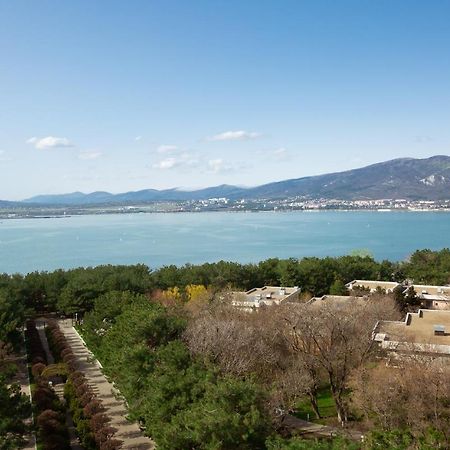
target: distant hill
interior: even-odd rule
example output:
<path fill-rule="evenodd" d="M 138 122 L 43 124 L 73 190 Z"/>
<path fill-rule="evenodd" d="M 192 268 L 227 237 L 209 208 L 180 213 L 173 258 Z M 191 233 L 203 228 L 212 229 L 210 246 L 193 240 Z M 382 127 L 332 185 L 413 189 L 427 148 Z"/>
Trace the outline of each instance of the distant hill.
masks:
<path fill-rule="evenodd" d="M 263 185 L 249 190 L 248 194 L 254 197 L 270 198 L 303 195 L 315 198 L 330 198 L 347 200 L 380 199 L 390 199 L 429 200 L 450 199 L 450 156 L 435 156 L 425 159 L 402 158 L 375 164 L 357 169 L 341 172 L 289 180 Z"/>
<path fill-rule="evenodd" d="M 23 203 L 23 202 L 12 201 L 0 200 L 0 208 L 14 208 L 24 206 Z"/>
<path fill-rule="evenodd" d="M 105 192 L 94 192 L 86 195 L 80 192 L 58 195 L 40 195 L 23 201 L 26 203 L 54 205 L 86 205 L 112 203 L 132 203 L 156 201 L 174 201 L 197 200 L 220 197 L 226 197 L 232 199 L 270 199 L 303 196 L 311 198 L 321 198 L 349 200 L 382 199 L 433 200 L 450 199 L 450 156 L 439 155 L 424 159 L 402 158 L 375 164 L 361 168 L 347 171 L 275 182 L 251 188 L 223 185 L 192 191 L 174 189 L 160 190 L 151 189 L 117 194 Z"/>

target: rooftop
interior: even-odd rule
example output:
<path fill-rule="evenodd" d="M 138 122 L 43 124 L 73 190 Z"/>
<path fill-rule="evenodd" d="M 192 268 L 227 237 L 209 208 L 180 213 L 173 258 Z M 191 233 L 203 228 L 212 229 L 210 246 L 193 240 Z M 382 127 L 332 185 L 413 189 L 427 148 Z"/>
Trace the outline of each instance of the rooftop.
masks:
<path fill-rule="evenodd" d="M 417 295 L 422 296 L 420 295 L 437 296 L 450 296 L 450 286 L 442 286 L 426 285 L 414 284 L 405 288 L 405 290 L 411 287 L 413 288 Z"/>
<path fill-rule="evenodd" d="M 396 282 L 383 281 L 365 280 L 354 280 L 351 282 L 346 284 L 347 289 L 352 289 L 357 286 L 359 286 L 373 290 L 380 288 L 384 290 L 392 290 L 401 285 Z"/>
<path fill-rule="evenodd" d="M 300 291 L 299 287 L 265 286 L 260 288 L 254 288 L 245 292 L 234 292 L 233 295 L 234 298 L 233 303 L 234 306 L 260 306 L 260 304 L 270 305 L 274 304 L 278 304 L 284 301 L 297 299 Z"/>
<path fill-rule="evenodd" d="M 450 311 L 440 310 L 427 310 L 421 309 L 416 313 L 408 313 L 406 317 L 405 321 L 380 321 L 377 325 L 374 331 L 376 340 L 417 344 L 426 345 L 439 345 L 448 346 L 450 351 Z M 444 334 L 437 335 L 434 331 L 444 330 Z"/>
<path fill-rule="evenodd" d="M 337 306 L 339 305 L 343 305 L 347 303 L 351 300 L 353 300 L 357 297 L 350 296 L 328 295 L 324 295 L 321 297 L 312 297 L 309 301 L 308 303 L 315 303 L 322 304 L 319 302 L 325 302 L 332 303 Z"/>

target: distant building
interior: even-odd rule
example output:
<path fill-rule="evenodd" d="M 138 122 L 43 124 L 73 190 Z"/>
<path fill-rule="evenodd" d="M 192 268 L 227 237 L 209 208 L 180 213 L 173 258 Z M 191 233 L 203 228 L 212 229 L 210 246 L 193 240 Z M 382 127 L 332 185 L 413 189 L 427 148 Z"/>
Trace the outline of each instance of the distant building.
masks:
<path fill-rule="evenodd" d="M 356 291 L 360 288 L 367 290 L 371 293 L 376 292 L 379 288 L 386 292 L 389 293 L 393 292 L 395 288 L 401 286 L 400 283 L 394 282 L 383 281 L 361 280 L 353 280 L 345 285 L 350 292 Z"/>
<path fill-rule="evenodd" d="M 289 301 L 290 302 L 298 300 L 301 290 L 298 286 L 292 287 L 265 286 L 260 288 L 254 288 L 246 292 L 232 292 L 232 305 L 243 309 L 250 310 L 264 306 L 278 305 L 283 302 Z"/>
<path fill-rule="evenodd" d="M 306 303 L 310 304 L 315 303 L 320 304 L 320 302 L 327 302 L 332 303 L 335 305 L 345 304 L 349 301 L 353 299 L 355 299 L 355 297 L 350 296 L 328 295 L 324 295 L 321 297 L 313 297 Z"/>
<path fill-rule="evenodd" d="M 420 309 L 417 313 L 408 313 L 406 317 L 405 321 L 379 321 L 374 328 L 373 336 L 375 341 L 380 343 L 381 348 L 391 352 L 400 353 L 412 353 L 445 356 L 450 357 L 450 311 L 443 311 Z"/>
<path fill-rule="evenodd" d="M 414 284 L 407 287 L 404 292 L 405 293 L 411 288 L 413 288 L 418 298 L 422 301 L 422 305 L 424 308 L 436 310 L 450 310 L 450 286 L 444 286 L 422 285 Z"/>
<path fill-rule="evenodd" d="M 396 282 L 377 281 L 369 280 L 354 280 L 344 286 L 349 290 L 349 295 L 361 295 L 361 291 L 366 291 L 369 293 L 373 293 L 380 289 L 387 293 L 391 293 L 398 287 L 403 288 L 403 294 L 408 294 L 412 288 L 420 301 L 423 308 L 437 310 L 450 310 L 450 286 L 419 285 L 419 284 L 404 285 Z"/>
<path fill-rule="evenodd" d="M 313 308 L 320 308 L 328 306 L 335 310 L 344 309 L 349 307 L 354 308 L 360 308 L 365 306 L 368 300 L 368 296 L 361 297 L 355 296 L 328 295 L 325 295 L 321 297 L 313 297 L 306 303 Z"/>

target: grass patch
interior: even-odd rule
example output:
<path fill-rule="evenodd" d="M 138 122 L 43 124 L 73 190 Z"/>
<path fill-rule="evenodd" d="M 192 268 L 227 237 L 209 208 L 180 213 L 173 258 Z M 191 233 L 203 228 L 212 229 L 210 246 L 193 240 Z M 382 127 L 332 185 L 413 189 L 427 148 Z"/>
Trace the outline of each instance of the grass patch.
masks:
<path fill-rule="evenodd" d="M 308 420 L 312 422 L 321 423 L 328 418 L 336 416 L 336 408 L 334 400 L 332 397 L 329 387 L 324 387 L 319 390 L 318 395 L 318 403 L 319 411 L 323 419 L 317 419 L 313 410 L 309 400 L 306 396 L 301 402 L 298 403 L 294 416 L 304 420 Z"/>

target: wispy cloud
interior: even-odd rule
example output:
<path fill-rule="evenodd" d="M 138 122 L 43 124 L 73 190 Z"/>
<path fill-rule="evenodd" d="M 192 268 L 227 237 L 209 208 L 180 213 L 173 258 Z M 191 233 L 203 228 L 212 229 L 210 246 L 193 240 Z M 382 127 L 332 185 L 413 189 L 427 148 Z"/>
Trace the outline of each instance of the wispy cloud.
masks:
<path fill-rule="evenodd" d="M 152 168 L 165 170 L 170 169 L 177 167 L 180 163 L 180 161 L 176 158 L 170 157 L 172 158 L 167 158 L 160 161 L 152 165 Z"/>
<path fill-rule="evenodd" d="M 142 140 L 142 136 L 138 135 L 140 136 L 137 136 L 133 139 L 137 142 L 140 142 L 138 141 Z"/>
<path fill-rule="evenodd" d="M 102 152 L 98 151 L 83 151 L 78 154 L 78 159 L 83 160 L 94 160 L 100 158 L 103 154 Z"/>
<path fill-rule="evenodd" d="M 27 140 L 26 143 L 34 145 L 34 147 L 40 150 L 52 149 L 59 148 L 64 148 L 73 147 L 73 145 L 66 137 L 62 137 L 46 136 L 48 137 L 41 138 L 33 137 Z"/>
<path fill-rule="evenodd" d="M 226 131 L 212 136 L 207 138 L 207 140 L 212 141 L 240 141 L 254 139 L 260 137 L 261 135 L 260 133 L 241 130 L 235 131 Z"/>
<path fill-rule="evenodd" d="M 157 148 L 157 152 L 160 153 L 172 153 L 178 151 L 179 149 L 177 146 L 173 145 L 169 145 L 163 144 L 165 145 L 161 145 Z"/>
<path fill-rule="evenodd" d="M 261 149 L 256 151 L 256 154 L 260 156 L 261 157 L 271 159 L 277 161 L 285 161 L 293 158 L 293 155 L 284 147 L 278 147 L 280 148 L 272 149 Z"/>
<path fill-rule="evenodd" d="M 198 166 L 200 162 L 196 155 L 186 152 L 179 155 L 165 158 L 152 165 L 153 169 L 160 169 L 164 170 L 173 169 L 178 167 L 183 166 L 183 168 L 192 168 Z"/>
<path fill-rule="evenodd" d="M 233 167 L 231 164 L 227 163 L 222 159 L 220 158 L 216 158 L 218 159 L 212 159 L 207 162 L 208 171 L 216 174 L 220 173 L 227 172 L 233 169 Z"/>

